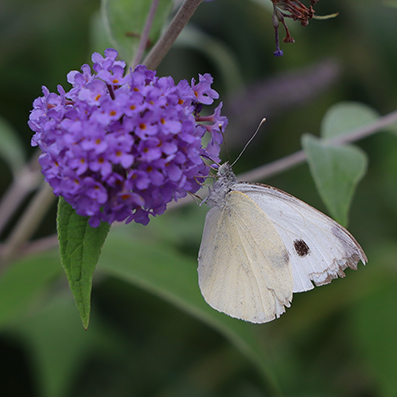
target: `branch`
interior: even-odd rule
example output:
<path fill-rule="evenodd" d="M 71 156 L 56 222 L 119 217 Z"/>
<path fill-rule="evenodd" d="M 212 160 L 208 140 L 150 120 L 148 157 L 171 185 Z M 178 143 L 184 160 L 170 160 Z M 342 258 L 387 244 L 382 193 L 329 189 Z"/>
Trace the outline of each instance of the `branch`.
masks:
<path fill-rule="evenodd" d="M 306 161 L 306 153 L 302 150 L 285 157 L 242 174 L 237 175 L 237 179 L 243 181 L 259 181 L 264 179 L 281 173 Z M 352 132 L 328 141 L 329 145 L 341 145 L 343 144 L 357 141 L 373 134 L 397 122 L 397 111 L 393 112 L 381 117 L 374 122 L 370 124 L 352 131 Z M 192 203 L 192 200 L 188 195 L 177 202 L 171 202 L 166 209 L 173 209 Z M 202 189 L 197 193 L 199 194 L 204 190 Z"/>
<path fill-rule="evenodd" d="M 153 0 L 145 24 L 144 29 L 141 35 L 140 42 L 133 60 L 131 63 L 132 70 L 134 70 L 139 63 L 140 63 L 148 41 L 150 32 L 153 22 L 158 6 L 160 0 Z"/>
<path fill-rule="evenodd" d="M 203 0 L 186 0 L 180 8 L 163 35 L 157 42 L 142 63 L 147 66 L 147 68 L 152 70 L 156 69 L 167 53 L 191 17 L 202 1 Z"/>
<path fill-rule="evenodd" d="M 38 158 L 41 151 L 36 151 L 29 162 L 14 179 L 11 185 L 2 198 L 0 205 L 0 233 L 1 233 L 26 197 L 29 194 L 38 187 L 42 179 Z"/>
<path fill-rule="evenodd" d="M 33 234 L 42 220 L 44 215 L 50 207 L 55 198 L 50 185 L 43 181 L 41 186 L 18 222 L 10 235 L 3 245 L 1 253 L 1 264 L 3 267 L 16 255 L 20 248 Z"/>
<path fill-rule="evenodd" d="M 302 150 L 268 164 L 264 165 L 253 170 L 239 175 L 237 179 L 242 180 L 257 181 L 268 177 L 276 175 L 282 172 L 306 161 L 306 153 Z M 371 124 L 359 128 L 345 135 L 326 141 L 331 145 L 335 145 L 335 146 L 357 141 L 380 131 L 386 127 L 397 122 L 397 111 L 393 112 L 381 117 Z"/>

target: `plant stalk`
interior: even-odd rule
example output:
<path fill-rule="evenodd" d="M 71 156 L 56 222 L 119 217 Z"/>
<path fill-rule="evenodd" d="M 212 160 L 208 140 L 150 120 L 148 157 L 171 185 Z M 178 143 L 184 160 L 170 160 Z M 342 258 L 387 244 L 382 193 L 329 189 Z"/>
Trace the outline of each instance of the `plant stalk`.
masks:
<path fill-rule="evenodd" d="M 185 0 L 163 35 L 158 41 L 143 61 L 143 64 L 147 66 L 148 69 L 155 70 L 163 59 L 181 32 L 202 1 L 203 0 Z"/>

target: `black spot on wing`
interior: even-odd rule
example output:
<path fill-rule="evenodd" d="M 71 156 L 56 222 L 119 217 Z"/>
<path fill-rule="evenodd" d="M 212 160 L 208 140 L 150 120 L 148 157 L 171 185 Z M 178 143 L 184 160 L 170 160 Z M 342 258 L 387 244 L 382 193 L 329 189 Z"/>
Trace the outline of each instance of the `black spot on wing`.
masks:
<path fill-rule="evenodd" d="M 298 255 L 298 256 L 303 257 L 307 256 L 310 252 L 310 249 L 306 243 L 302 240 L 295 240 L 294 242 L 294 246 L 295 250 Z"/>

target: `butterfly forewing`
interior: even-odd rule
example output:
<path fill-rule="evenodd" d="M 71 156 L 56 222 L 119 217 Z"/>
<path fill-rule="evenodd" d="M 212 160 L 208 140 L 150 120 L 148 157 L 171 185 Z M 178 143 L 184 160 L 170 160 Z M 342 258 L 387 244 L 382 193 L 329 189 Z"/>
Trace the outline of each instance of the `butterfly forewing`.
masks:
<path fill-rule="evenodd" d="M 271 221 L 252 199 L 238 191 L 232 191 L 225 195 L 225 201 L 223 206 L 216 206 L 209 211 L 207 215 L 199 255 L 199 282 L 201 291 L 206 301 L 214 308 L 231 316 L 252 322 L 259 323 L 270 321 L 279 316 L 285 311 L 285 306 L 289 307 L 292 296 L 293 283 L 291 268 L 287 251 L 279 234 Z"/>
<path fill-rule="evenodd" d="M 324 214 L 300 200 L 282 191 L 267 185 L 240 183 L 233 184 L 233 190 L 240 191 L 247 195 L 265 212 L 280 235 L 285 246 L 288 251 L 290 258 L 294 283 L 293 292 L 305 291 L 313 288 L 313 282 L 317 285 L 327 284 L 335 278 L 344 276 L 344 270 L 348 267 L 355 269 L 360 260 L 365 264 L 367 259 L 363 250 L 351 234 L 339 224 Z"/>

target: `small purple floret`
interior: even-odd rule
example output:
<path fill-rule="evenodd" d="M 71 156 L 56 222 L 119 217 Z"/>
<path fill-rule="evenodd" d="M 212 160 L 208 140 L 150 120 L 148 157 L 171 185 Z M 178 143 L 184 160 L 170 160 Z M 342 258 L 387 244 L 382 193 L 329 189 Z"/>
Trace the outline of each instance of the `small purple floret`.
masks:
<path fill-rule="evenodd" d="M 108 48 L 104 57 L 96 52 L 92 55 L 93 70 L 87 65 L 82 65 L 81 72 L 71 71 L 66 78 L 73 87 L 67 92 L 58 85 L 59 95 L 43 87 L 43 95 L 34 101 L 28 124 L 35 133 L 32 139 L 32 146 L 39 146 L 42 152 L 40 159 L 43 174 L 57 196 L 63 196 L 79 215 L 90 217 L 89 223 L 93 227 L 99 226 L 100 222 L 133 221 L 145 224 L 149 223 L 149 215 L 161 215 L 170 201 L 186 196 L 187 192 L 196 192 L 209 173 L 209 168 L 202 159 L 209 157 L 215 161 L 219 161 L 220 146 L 227 120 L 220 112 L 222 104 L 218 106 L 212 116 L 201 117 L 200 112 L 205 105 L 210 105 L 220 96 L 211 87 L 213 80 L 210 74 L 200 75 L 198 84 L 193 78 L 190 85 L 185 79 L 176 85 L 171 77 L 157 77 L 155 72 L 141 65 L 125 76 L 125 63 L 117 60 L 117 51 Z M 202 139 L 205 133 L 211 134 L 207 146 L 202 147 Z"/>

